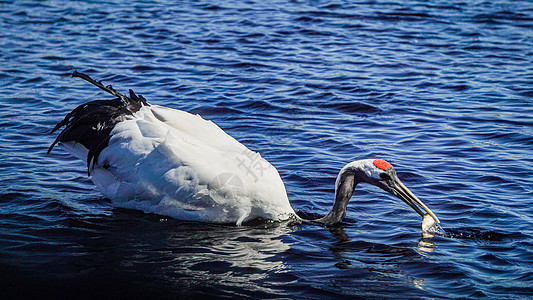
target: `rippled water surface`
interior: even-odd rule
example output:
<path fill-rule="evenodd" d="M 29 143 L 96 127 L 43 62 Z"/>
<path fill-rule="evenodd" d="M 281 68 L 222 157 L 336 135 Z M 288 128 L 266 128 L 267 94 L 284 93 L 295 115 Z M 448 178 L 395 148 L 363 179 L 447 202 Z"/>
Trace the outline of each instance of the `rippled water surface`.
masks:
<path fill-rule="evenodd" d="M 371 297 L 376 298 L 522 298 L 533 296 L 533 4 L 529 1 L 145 1 L 57 1 L 1 1 L 0 8 L 0 291 L 2 298 L 40 298 L 44 295 L 59 298 L 172 298 L 201 295 L 225 297 L 295 298 Z M 69 77 L 76 68 L 124 92 L 130 87 L 153 103 L 190 111 L 211 120 L 254 151 L 258 151 L 279 170 L 294 209 L 305 215 L 326 215 L 332 204 L 336 174 L 345 163 L 362 158 L 384 158 L 394 165 L 404 183 L 439 216 L 444 232 L 433 237 L 423 237 L 420 228 L 421 218 L 402 202 L 372 186 L 359 185 L 342 224 L 331 229 L 313 225 L 255 224 L 239 227 L 185 222 L 135 211 L 116 209 L 93 187 L 83 164 L 59 148 L 45 155 L 55 136 L 49 134 L 52 127 L 81 102 L 109 97 L 85 82 Z"/>

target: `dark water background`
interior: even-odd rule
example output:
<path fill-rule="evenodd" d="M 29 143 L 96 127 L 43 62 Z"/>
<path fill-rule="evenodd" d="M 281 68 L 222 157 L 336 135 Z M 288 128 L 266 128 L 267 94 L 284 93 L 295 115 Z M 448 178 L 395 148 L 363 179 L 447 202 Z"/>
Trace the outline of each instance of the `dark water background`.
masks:
<path fill-rule="evenodd" d="M 533 4 L 529 1 L 149 1 L 57 1 L 0 1 L 0 295 L 3 299 L 56 297 L 61 298 L 173 298 L 197 295 L 266 298 L 324 298 L 343 297 L 404 298 L 524 298 L 533 294 Z M 75 68 L 126 92 L 130 87 L 154 103 L 198 113 L 211 120 L 253 150 L 259 151 L 279 170 L 294 208 L 304 214 L 324 215 L 331 207 L 336 173 L 345 163 L 362 158 L 384 158 L 394 165 L 404 183 L 439 216 L 446 234 L 429 238 L 421 237 L 420 218 L 407 205 L 371 186 L 358 186 L 343 225 L 329 229 L 317 226 L 280 224 L 237 227 L 184 222 L 134 211 L 114 209 L 87 178 L 85 166 L 58 148 L 47 157 L 46 150 L 55 137 L 48 132 L 66 113 L 83 102 L 109 97 L 81 80 L 69 78 Z"/>

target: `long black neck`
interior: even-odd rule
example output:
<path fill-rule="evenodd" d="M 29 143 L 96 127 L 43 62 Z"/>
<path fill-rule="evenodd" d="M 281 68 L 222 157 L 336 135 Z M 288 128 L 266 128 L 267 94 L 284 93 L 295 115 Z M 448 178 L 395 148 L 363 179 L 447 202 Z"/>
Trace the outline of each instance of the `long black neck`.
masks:
<path fill-rule="evenodd" d="M 354 191 L 356 186 L 360 181 L 359 176 L 357 176 L 358 169 L 355 166 L 348 164 L 341 170 L 337 178 L 336 184 L 335 195 L 335 201 L 331 210 L 327 215 L 321 218 L 313 221 L 329 225 L 341 222 L 346 215 L 347 205 Z"/>

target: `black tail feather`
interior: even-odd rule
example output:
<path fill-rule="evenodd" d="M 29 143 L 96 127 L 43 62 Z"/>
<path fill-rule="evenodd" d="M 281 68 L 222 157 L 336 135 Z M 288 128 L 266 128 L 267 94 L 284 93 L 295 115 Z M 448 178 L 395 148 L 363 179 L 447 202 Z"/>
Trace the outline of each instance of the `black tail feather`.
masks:
<path fill-rule="evenodd" d="M 107 147 L 111 138 L 111 132 L 117 123 L 124 120 L 127 116 L 131 116 L 143 106 L 150 106 L 142 95 L 137 95 L 131 90 L 129 90 L 130 98 L 114 90 L 111 85 L 105 86 L 100 82 L 95 81 L 89 76 L 80 72 L 74 71 L 72 76 L 81 78 L 87 81 L 101 89 L 117 97 L 111 100 L 99 100 L 86 103 L 79 106 L 65 116 L 66 117 L 52 129 L 52 133 L 65 125 L 65 127 L 46 152 L 50 153 L 56 144 L 60 142 L 69 142 L 73 141 L 81 144 L 88 149 L 87 164 L 89 174 L 96 164 L 99 156 L 103 149 Z"/>
<path fill-rule="evenodd" d="M 95 168 L 94 167 L 97 161 L 98 161 L 99 155 L 104 148 L 108 145 L 111 138 L 110 134 L 108 136 L 98 142 L 93 144 L 93 145 L 89 151 L 87 158 L 87 167 L 88 175 L 90 175 L 90 171 Z"/>
<path fill-rule="evenodd" d="M 133 90 L 130 89 L 129 91 L 130 95 L 130 103 L 132 104 L 134 103 L 140 106 L 143 105 L 150 106 L 142 95 L 136 95 Z"/>
<path fill-rule="evenodd" d="M 117 97 L 127 104 L 129 102 L 129 98 L 113 89 L 111 85 L 105 86 L 100 82 L 93 80 L 90 76 L 83 73 L 81 73 L 76 70 L 72 73 L 72 77 L 77 77 L 85 80 L 103 90 Z"/>

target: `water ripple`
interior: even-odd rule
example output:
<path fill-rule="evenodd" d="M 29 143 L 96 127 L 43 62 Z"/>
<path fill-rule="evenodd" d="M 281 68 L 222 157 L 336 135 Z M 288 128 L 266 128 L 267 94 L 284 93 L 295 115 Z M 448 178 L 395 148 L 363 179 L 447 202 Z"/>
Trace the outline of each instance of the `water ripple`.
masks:
<path fill-rule="evenodd" d="M 348 3 L 336 1 L 199 1 L 193 3 L 165 1 L 129 2 L 114 0 L 103 2 L 10 1 L 0 4 L 0 46 L 0 83 L 4 88 L 0 98 L 0 251 L 0 279 L 8 289 L 0 291 L 2 298 L 39 298 L 45 290 L 58 298 L 117 296 L 173 297 L 184 296 L 287 298 L 406 298 L 519 298 L 531 295 L 533 222 L 532 137 L 533 7 L 529 1 L 428 1 L 359 1 Z M 252 149 L 258 151 L 278 168 L 294 208 L 306 218 L 318 218 L 331 208 L 337 171 L 346 163 L 355 159 L 380 157 L 392 162 L 405 184 L 431 207 L 441 219 L 444 233 L 428 239 L 420 234 L 420 218 L 400 201 L 362 183 L 356 191 L 343 224 L 333 228 L 305 225 L 258 223 L 235 227 L 185 222 L 113 208 L 87 178 L 84 165 L 59 149 L 47 157 L 46 150 L 54 139 L 49 130 L 73 108 L 86 101 L 107 97 L 69 75 L 77 68 L 124 92 L 130 87 L 153 103 L 198 113 L 211 120 Z"/>

